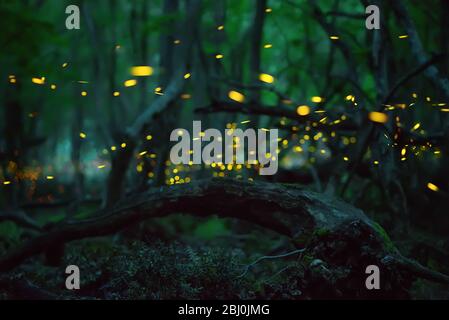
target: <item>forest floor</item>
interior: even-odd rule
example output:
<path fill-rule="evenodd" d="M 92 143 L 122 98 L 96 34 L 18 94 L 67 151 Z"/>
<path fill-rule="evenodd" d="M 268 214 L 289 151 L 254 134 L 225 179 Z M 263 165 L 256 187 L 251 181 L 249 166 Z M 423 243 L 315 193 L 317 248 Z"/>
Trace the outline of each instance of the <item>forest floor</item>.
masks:
<path fill-rule="evenodd" d="M 348 298 L 345 293 L 331 288 L 320 270 L 330 268 L 326 263 L 308 253 L 295 252 L 295 248 L 288 239 L 258 227 L 249 226 L 229 219 L 208 218 L 204 219 L 175 215 L 129 228 L 114 236 L 102 237 L 77 241 L 67 245 L 62 261 L 53 267 L 44 257 L 33 258 L 18 268 L 0 277 L 0 282 L 2 289 L 0 299 L 30 298 L 71 299 L 297 299 Z M 423 280 L 416 280 L 410 288 L 408 299 L 449 299 L 449 294 L 444 286 Z M 433 253 L 428 254 L 426 262 L 422 260 L 425 249 L 419 250 L 419 246 L 408 241 L 397 241 L 397 245 L 411 256 L 441 269 Z M 64 267 L 73 264 L 81 267 L 81 289 L 71 292 L 66 289 Z M 53 216 L 43 215 L 40 219 L 56 221 L 58 217 L 56 212 Z M 6 251 L 6 241 L 14 242 L 14 236 L 10 231 L 11 238 L 0 242 Z M 364 298 L 355 292 L 353 298 Z M 395 298 L 404 298 L 401 293 Z M 290 251 L 294 254 L 282 256 Z"/>

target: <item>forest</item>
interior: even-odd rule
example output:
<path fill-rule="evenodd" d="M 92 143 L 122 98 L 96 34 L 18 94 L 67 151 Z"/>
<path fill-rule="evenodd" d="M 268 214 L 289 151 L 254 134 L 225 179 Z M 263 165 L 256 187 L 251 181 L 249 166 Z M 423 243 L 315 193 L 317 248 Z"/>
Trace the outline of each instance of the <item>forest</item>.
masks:
<path fill-rule="evenodd" d="M 205 300 L 449 299 L 449 0 L 107 0 L 0 0 L 0 300 Z M 368 18 L 377 19 L 378 28 L 368 28 Z M 369 16 L 368 7 L 378 8 L 377 15 Z"/>

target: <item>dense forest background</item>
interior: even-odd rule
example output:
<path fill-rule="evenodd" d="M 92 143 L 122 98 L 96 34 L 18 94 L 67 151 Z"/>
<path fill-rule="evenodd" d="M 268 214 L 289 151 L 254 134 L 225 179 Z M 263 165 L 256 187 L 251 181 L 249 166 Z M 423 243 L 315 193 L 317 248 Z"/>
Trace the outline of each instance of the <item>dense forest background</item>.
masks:
<path fill-rule="evenodd" d="M 354 298 L 448 298 L 449 255 L 449 168 L 448 164 L 449 128 L 449 2 L 445 0 L 414 1 L 304 0 L 149 0 L 69 1 L 17 0 L 0 2 L 0 272 L 0 298 L 200 299 L 204 298 L 273 299 Z M 259 164 L 174 164 L 170 162 L 170 133 L 177 128 L 191 130 L 192 120 L 201 120 L 205 129 L 279 128 L 278 173 L 272 176 L 259 176 Z M 365 290 L 365 264 L 382 264 L 382 290 L 374 292 Z M 81 268 L 81 290 L 65 290 L 65 267 L 71 263 Z M 80 30 L 66 30 L 66 9 L 72 3 L 81 8 Z M 372 3 L 380 8 L 381 29 L 367 30 L 365 8 Z"/>

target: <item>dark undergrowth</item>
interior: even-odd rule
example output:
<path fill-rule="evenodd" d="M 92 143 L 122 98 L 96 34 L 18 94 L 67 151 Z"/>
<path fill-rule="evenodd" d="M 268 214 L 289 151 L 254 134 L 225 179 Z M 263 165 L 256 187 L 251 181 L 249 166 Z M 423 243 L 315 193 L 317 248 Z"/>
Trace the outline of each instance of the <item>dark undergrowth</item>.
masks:
<path fill-rule="evenodd" d="M 26 289 L 17 289 L 16 284 L 23 282 L 60 299 L 255 299 L 296 299 L 345 298 L 344 294 L 339 297 L 338 290 L 330 287 L 326 279 L 328 270 L 333 270 L 325 261 L 306 252 L 275 259 L 262 259 L 255 264 L 249 265 L 262 256 L 273 256 L 296 250 L 287 240 L 262 230 L 257 229 L 248 233 L 239 235 L 232 221 L 214 219 L 194 220 L 187 226 L 181 226 L 175 221 L 189 221 L 184 218 L 171 218 L 164 222 L 150 223 L 126 230 L 119 235 L 74 242 L 66 246 L 64 255 L 58 266 L 50 266 L 44 257 L 35 257 L 13 271 L 0 276 L 1 286 L 0 299 L 16 299 L 27 298 Z M 420 280 L 415 281 L 409 292 L 412 299 L 427 298 L 449 298 L 444 287 Z M 81 290 L 70 291 L 65 288 L 65 268 L 68 264 L 80 266 L 81 282 Z M 12 235 L 9 240 L 2 239 L 1 244 L 2 252 L 6 251 L 7 243 L 17 241 Z M 335 274 L 347 272 L 340 268 Z M 40 298 L 38 294 L 32 298 Z"/>

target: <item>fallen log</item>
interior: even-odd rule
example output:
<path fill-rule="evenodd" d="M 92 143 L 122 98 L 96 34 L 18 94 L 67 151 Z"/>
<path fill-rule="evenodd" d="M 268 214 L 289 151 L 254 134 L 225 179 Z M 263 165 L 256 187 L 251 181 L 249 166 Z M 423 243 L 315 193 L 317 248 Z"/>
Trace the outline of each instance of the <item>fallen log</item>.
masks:
<path fill-rule="evenodd" d="M 44 251 L 56 243 L 61 244 L 89 237 L 105 236 L 119 231 L 129 226 L 151 218 L 161 217 L 176 213 L 183 213 L 201 217 L 216 214 L 221 217 L 242 219 L 272 230 L 289 237 L 298 248 L 306 247 L 306 253 L 325 262 L 330 266 L 347 268 L 348 272 L 357 272 L 359 278 L 364 275 L 366 264 L 376 264 L 387 274 L 385 278 L 405 287 L 409 286 L 414 276 L 449 284 L 449 276 L 430 270 L 416 262 L 402 256 L 380 226 L 369 218 L 361 211 L 341 201 L 301 188 L 296 185 L 264 182 L 254 182 L 219 178 L 207 180 L 200 180 L 187 184 L 159 187 L 123 200 L 106 213 L 91 219 L 79 221 L 68 221 L 56 226 L 49 232 L 38 236 L 15 249 L 0 259 L 0 271 L 4 272 L 13 269 L 29 258 Z"/>

